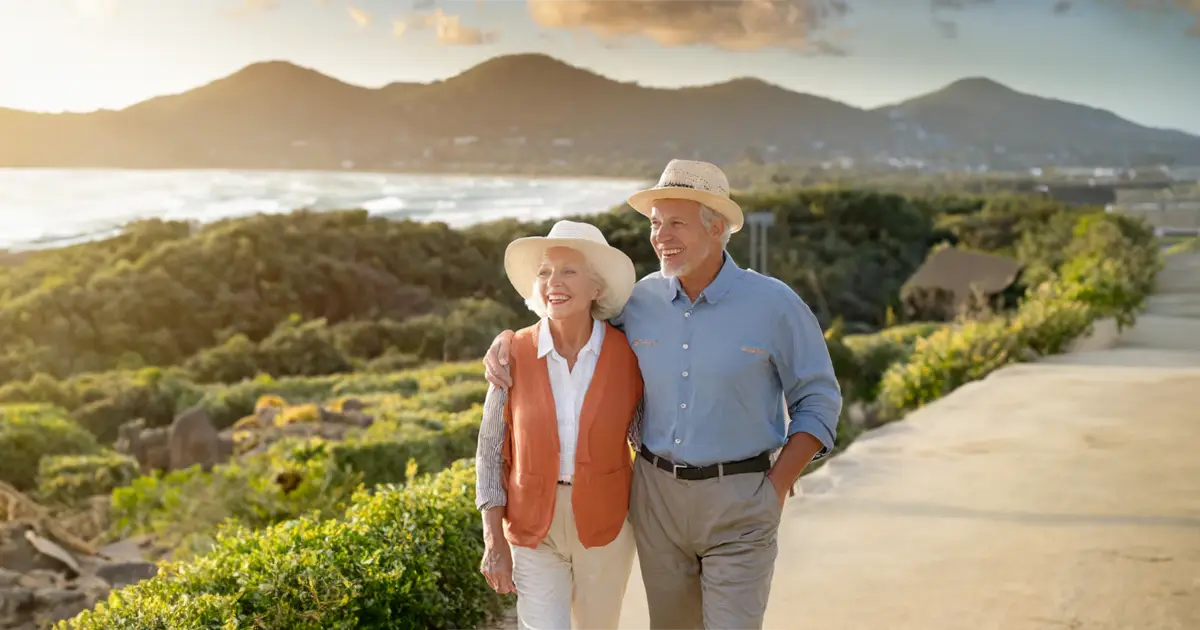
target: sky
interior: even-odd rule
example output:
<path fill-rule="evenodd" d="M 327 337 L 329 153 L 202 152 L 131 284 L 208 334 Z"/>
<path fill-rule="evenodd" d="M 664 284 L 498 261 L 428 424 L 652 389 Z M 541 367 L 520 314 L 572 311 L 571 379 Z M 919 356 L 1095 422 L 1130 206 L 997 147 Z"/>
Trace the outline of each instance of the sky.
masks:
<path fill-rule="evenodd" d="M 876 107 L 932 91 L 963 77 L 985 76 L 1022 91 L 1105 108 L 1141 124 L 1200 133 L 1200 0 L 0 0 L 0 106 L 39 111 L 85 111 L 120 108 L 153 96 L 188 90 L 262 60 L 287 60 L 355 84 L 374 87 L 397 81 L 430 81 L 447 78 L 493 56 L 538 51 L 618 80 L 657 86 L 700 85 L 748 76 L 862 107 Z"/>

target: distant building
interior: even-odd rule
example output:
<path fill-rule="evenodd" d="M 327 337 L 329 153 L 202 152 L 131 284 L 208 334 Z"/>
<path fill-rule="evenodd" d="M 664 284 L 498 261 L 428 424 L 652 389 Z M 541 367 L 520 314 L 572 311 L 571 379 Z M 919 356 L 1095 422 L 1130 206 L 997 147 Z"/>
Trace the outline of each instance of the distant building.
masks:
<path fill-rule="evenodd" d="M 973 299 L 984 298 L 989 305 L 999 301 L 1008 301 L 1006 293 L 1014 286 L 1022 270 L 1022 264 L 1017 260 L 1002 256 L 950 247 L 946 247 L 932 253 L 901 288 L 900 296 L 909 318 L 924 320 L 949 320 L 959 313 L 975 306 Z"/>
<path fill-rule="evenodd" d="M 1074 206 L 1085 205 L 1105 206 L 1114 202 L 1116 198 L 1115 190 L 1112 186 L 1098 185 L 1060 185 L 1045 185 L 1037 187 L 1037 190 L 1050 198 L 1065 204 Z"/>

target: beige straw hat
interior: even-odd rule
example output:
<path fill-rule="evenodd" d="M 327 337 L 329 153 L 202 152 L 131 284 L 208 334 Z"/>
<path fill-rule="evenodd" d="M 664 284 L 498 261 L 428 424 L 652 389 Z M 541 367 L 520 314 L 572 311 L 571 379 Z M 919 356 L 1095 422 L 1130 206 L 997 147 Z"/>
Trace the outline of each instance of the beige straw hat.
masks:
<path fill-rule="evenodd" d="M 568 247 L 581 252 L 594 270 L 603 277 L 607 289 L 598 300 L 604 308 L 617 312 L 621 311 L 630 297 L 636 280 L 636 271 L 633 263 L 627 255 L 608 244 L 602 232 L 592 224 L 563 220 L 556 223 L 546 237 L 526 237 L 517 239 L 510 243 L 505 252 L 505 270 L 510 282 L 524 299 L 530 300 L 538 267 L 547 248 L 555 247 Z"/>
<path fill-rule="evenodd" d="M 739 231 L 744 223 L 743 210 L 730 197 L 727 177 L 719 167 L 707 162 L 674 159 L 670 161 L 664 170 L 657 185 L 652 188 L 635 193 L 628 198 L 628 205 L 649 218 L 654 201 L 661 199 L 685 199 L 699 202 L 723 216 L 729 224 L 731 233 Z"/>

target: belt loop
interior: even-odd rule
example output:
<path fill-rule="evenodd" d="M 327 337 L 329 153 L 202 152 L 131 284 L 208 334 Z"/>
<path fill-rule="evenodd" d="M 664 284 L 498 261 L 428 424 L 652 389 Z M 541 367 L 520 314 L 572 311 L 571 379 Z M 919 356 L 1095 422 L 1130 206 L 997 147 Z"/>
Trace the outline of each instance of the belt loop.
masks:
<path fill-rule="evenodd" d="M 718 463 L 718 478 L 723 480 L 724 475 L 725 477 L 724 468 L 724 464 L 725 463 L 722 462 Z"/>

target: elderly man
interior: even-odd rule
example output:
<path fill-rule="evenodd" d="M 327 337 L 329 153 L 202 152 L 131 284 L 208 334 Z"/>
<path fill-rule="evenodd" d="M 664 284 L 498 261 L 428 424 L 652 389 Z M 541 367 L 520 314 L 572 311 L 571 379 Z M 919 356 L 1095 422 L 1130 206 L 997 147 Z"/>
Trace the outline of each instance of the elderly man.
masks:
<path fill-rule="evenodd" d="M 842 399 L 822 331 L 810 309 L 786 283 L 740 268 L 724 250 L 731 233 L 741 229 L 744 213 L 729 196 L 726 176 L 712 163 L 672 160 L 655 187 L 630 196 L 629 205 L 650 219 L 650 237 L 662 269 L 640 280 L 621 314 L 610 322 L 622 330 L 636 354 L 645 386 L 641 439 L 629 510 L 653 628 L 762 628 L 777 551 L 776 538 L 782 507 L 791 488 L 809 462 L 832 451 Z M 506 367 L 511 330 L 499 334 L 485 361 L 489 381 L 502 388 L 510 385 Z"/>

